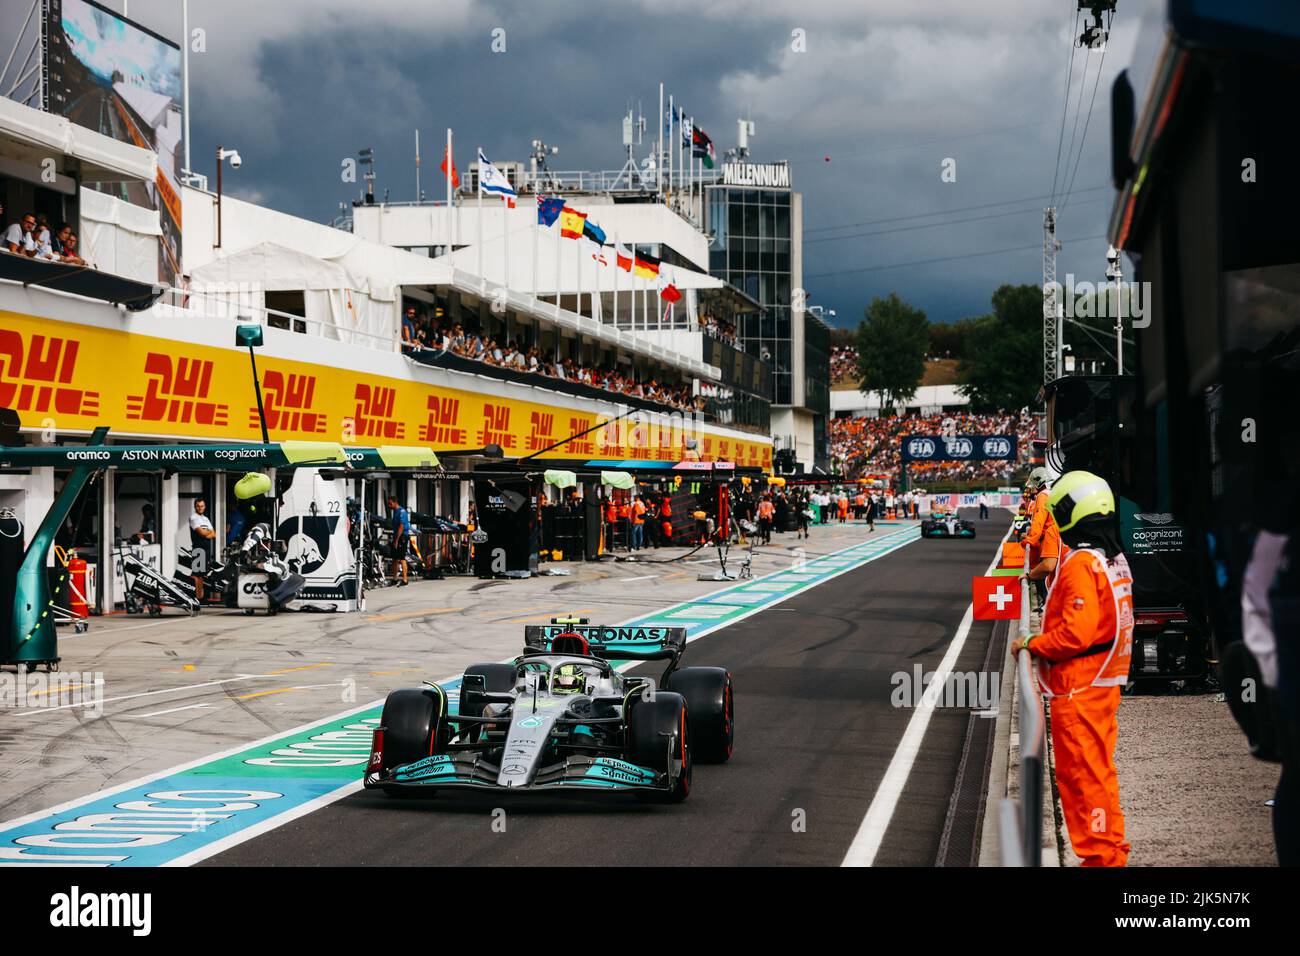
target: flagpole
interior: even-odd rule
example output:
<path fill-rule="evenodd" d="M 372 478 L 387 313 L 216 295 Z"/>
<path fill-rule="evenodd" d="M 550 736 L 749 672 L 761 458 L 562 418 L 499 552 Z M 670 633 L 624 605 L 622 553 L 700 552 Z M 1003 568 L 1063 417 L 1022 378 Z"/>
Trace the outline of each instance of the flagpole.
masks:
<path fill-rule="evenodd" d="M 419 140 L 419 131 L 417 127 L 415 130 L 415 167 L 416 189 L 416 199 L 417 205 L 421 202 L 422 198 L 420 186 L 421 162 Z"/>
<path fill-rule="evenodd" d="M 478 170 L 476 180 L 477 204 L 476 229 L 477 233 L 476 242 L 478 246 L 478 269 L 480 285 L 480 290 L 485 293 L 487 286 L 487 281 L 484 269 L 483 234 L 483 191 L 482 186 L 483 164 L 483 155 L 480 147 L 476 147 L 476 154 L 478 165 Z"/>
<path fill-rule="evenodd" d="M 532 228 L 533 234 L 533 258 L 532 281 L 532 292 L 535 306 L 538 297 L 539 285 L 539 244 L 541 195 L 537 193 L 536 200 L 537 211 L 533 218 Z"/>
<path fill-rule="evenodd" d="M 675 151 L 673 147 L 674 123 L 675 114 L 672 95 L 670 93 L 668 114 L 669 124 L 668 134 L 669 138 L 668 147 L 668 201 L 671 209 L 673 194 L 674 156 Z"/>
<path fill-rule="evenodd" d="M 447 128 L 447 135 L 445 159 L 446 163 L 446 195 L 448 226 L 447 234 L 448 242 L 448 253 L 453 252 L 455 247 L 454 224 L 452 205 L 452 181 L 454 168 L 453 151 L 453 139 L 452 128 Z"/>
<path fill-rule="evenodd" d="M 677 136 L 677 156 L 681 156 L 681 130 L 685 130 L 686 120 L 686 112 L 684 107 L 677 107 L 681 112 L 681 116 L 677 126 L 679 133 Z M 686 167 L 686 160 L 690 157 L 682 157 L 677 163 L 678 175 L 690 182 L 690 175 Z M 695 135 L 695 131 L 693 128 L 690 132 L 690 138 L 694 143 Z M 655 307 L 657 312 L 659 307 Z"/>
<path fill-rule="evenodd" d="M 561 260 L 562 256 L 561 243 L 561 239 L 562 219 L 554 224 L 556 242 L 555 255 L 555 292 L 556 312 L 557 318 L 561 310 L 560 305 L 561 271 Z M 557 355 L 558 353 L 558 343 L 557 345 Z"/>
<path fill-rule="evenodd" d="M 659 145 L 654 158 L 654 169 L 655 187 L 660 199 L 663 199 L 663 83 L 659 83 L 659 112 L 655 114 L 655 125 L 659 130 Z M 190 138 L 186 137 L 186 143 L 190 142 Z"/>
<path fill-rule="evenodd" d="M 614 254 L 613 298 L 612 314 L 613 320 L 613 324 L 617 329 L 618 323 L 619 285 L 618 273 L 620 269 L 618 262 L 619 246 L 617 232 L 613 230 Z"/>

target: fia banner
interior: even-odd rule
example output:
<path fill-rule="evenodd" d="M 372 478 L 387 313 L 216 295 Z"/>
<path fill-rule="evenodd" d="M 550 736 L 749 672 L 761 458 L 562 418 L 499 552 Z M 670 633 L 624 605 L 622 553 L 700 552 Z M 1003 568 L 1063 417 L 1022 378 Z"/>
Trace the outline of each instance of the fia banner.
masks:
<path fill-rule="evenodd" d="M 902 439 L 902 457 L 903 461 L 966 461 L 1015 460 L 1017 453 L 1017 437 L 1013 435 L 960 435 L 947 437 L 936 435 L 909 435 Z"/>

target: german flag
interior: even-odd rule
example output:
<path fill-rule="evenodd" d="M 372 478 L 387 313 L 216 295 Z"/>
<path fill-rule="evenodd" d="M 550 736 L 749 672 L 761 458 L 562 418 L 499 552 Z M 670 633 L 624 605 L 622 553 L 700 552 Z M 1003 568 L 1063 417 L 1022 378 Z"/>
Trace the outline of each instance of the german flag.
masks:
<path fill-rule="evenodd" d="M 652 279 L 658 276 L 661 260 L 651 256 L 646 255 L 636 254 L 634 264 L 634 274 L 643 278 Z"/>

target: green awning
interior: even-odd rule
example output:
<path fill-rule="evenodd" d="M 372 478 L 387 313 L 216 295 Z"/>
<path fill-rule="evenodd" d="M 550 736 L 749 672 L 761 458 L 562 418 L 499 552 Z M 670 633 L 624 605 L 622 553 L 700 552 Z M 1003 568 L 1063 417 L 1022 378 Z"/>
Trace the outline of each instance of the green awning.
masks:
<path fill-rule="evenodd" d="M 621 489 L 631 489 L 635 487 L 635 481 L 631 474 L 627 472 L 617 471 L 601 471 L 601 483 L 607 485 Z"/>
<path fill-rule="evenodd" d="M 544 474 L 544 482 L 559 489 L 577 486 L 577 479 L 574 472 L 565 470 L 547 470 Z"/>

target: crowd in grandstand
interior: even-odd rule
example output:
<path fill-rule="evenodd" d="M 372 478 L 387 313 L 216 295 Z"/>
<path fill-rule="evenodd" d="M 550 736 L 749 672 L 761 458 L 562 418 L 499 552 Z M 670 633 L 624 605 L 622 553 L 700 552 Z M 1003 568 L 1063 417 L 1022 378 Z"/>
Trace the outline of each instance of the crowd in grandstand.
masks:
<path fill-rule="evenodd" d="M 831 351 L 830 362 L 831 379 L 834 384 L 857 381 L 859 377 L 858 372 L 858 354 L 855 346 L 834 346 Z"/>
<path fill-rule="evenodd" d="M 906 435 L 1016 435 L 1018 461 L 912 462 L 909 467 L 910 478 L 917 483 L 987 479 L 1004 479 L 1025 466 L 1037 428 L 1035 419 L 1023 411 L 1018 414 L 978 414 L 970 412 L 947 412 L 925 416 L 918 415 L 845 418 L 832 419 L 830 423 L 831 451 L 832 459 L 840 463 L 844 473 L 853 477 L 870 474 L 897 473 L 901 465 L 901 438 Z"/>
<path fill-rule="evenodd" d="M 461 323 L 441 320 L 418 314 L 415 308 L 408 306 L 402 325 L 402 352 L 410 354 L 422 349 L 444 350 L 461 357 L 480 361 L 491 365 L 587 385 L 629 396 L 653 401 L 686 411 L 702 407 L 703 398 L 692 395 L 690 385 L 663 383 L 653 380 L 641 380 L 616 368 L 583 366 L 569 358 L 558 360 L 544 354 L 538 347 L 466 329 Z"/>
<path fill-rule="evenodd" d="M 734 324 L 717 318 L 709 314 L 701 314 L 699 320 L 702 331 L 711 336 L 736 347 L 739 341 L 737 331 Z"/>

